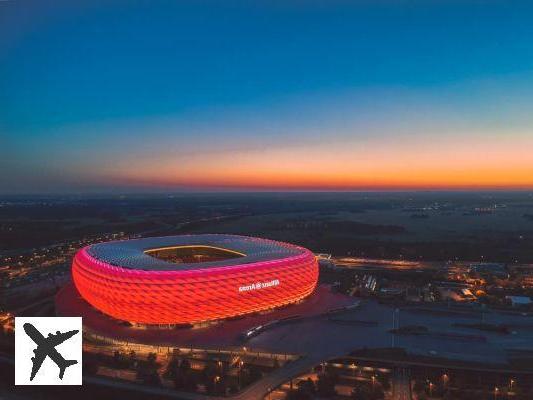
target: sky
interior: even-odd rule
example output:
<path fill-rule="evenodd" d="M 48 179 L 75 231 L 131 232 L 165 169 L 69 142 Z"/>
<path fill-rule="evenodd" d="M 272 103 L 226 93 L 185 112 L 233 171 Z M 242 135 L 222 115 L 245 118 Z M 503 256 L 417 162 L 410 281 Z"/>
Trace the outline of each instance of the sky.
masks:
<path fill-rule="evenodd" d="M 380 0 L 364 1 L 201 1 L 40 1 L 0 0 L 0 194 L 48 193 L 252 190 L 423 190 L 533 189 L 533 3 L 529 1 Z"/>

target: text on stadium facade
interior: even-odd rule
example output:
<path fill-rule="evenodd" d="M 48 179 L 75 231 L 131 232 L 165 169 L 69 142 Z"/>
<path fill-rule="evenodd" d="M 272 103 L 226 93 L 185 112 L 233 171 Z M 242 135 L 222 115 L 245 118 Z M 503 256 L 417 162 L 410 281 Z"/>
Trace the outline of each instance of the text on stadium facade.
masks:
<path fill-rule="evenodd" d="M 279 279 L 275 279 L 270 281 L 264 282 L 258 282 L 250 284 L 251 285 L 240 286 L 238 290 L 240 292 L 244 292 L 249 291 L 266 288 L 276 286 L 278 286 L 280 283 Z"/>

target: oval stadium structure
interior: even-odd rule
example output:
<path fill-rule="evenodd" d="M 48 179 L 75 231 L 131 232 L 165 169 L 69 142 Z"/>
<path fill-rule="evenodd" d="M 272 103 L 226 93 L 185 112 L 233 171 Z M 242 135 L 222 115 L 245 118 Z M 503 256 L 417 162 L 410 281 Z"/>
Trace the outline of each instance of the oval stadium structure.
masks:
<path fill-rule="evenodd" d="M 151 324 L 191 324 L 237 316 L 277 307 L 301 300 L 313 292 L 318 281 L 318 265 L 314 254 L 308 250 L 297 246 L 265 239 L 241 236 L 208 234 L 204 235 L 183 235 L 100 243 L 83 248 L 75 256 L 72 267 L 73 280 L 81 296 L 95 308 L 114 318 L 134 323 Z"/>

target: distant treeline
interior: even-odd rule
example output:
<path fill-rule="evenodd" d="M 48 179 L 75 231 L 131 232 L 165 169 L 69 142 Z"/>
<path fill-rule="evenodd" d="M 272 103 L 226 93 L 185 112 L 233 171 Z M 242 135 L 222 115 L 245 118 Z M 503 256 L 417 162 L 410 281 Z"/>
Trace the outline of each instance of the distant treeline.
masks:
<path fill-rule="evenodd" d="M 277 229 L 283 230 L 288 229 L 292 229 L 308 231 L 333 231 L 336 233 L 343 233 L 355 235 L 393 235 L 406 233 L 406 227 L 394 225 L 382 225 L 370 224 L 347 220 L 327 220 L 289 219 L 278 225 Z"/>

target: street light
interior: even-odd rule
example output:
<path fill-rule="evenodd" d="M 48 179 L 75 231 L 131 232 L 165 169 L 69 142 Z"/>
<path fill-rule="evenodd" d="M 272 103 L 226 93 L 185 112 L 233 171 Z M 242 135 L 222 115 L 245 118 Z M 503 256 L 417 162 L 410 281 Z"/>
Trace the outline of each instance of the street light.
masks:
<path fill-rule="evenodd" d="M 238 381 L 239 389 L 241 388 L 242 384 L 242 370 L 244 363 L 241 359 L 238 364 L 239 367 L 238 372 Z"/>
<path fill-rule="evenodd" d="M 510 392 L 511 391 L 513 390 L 513 386 L 515 382 L 515 380 L 511 378 L 509 381 Z"/>
<path fill-rule="evenodd" d="M 445 372 L 442 376 L 443 385 L 446 386 L 448 381 L 449 381 L 449 378 L 447 374 Z"/>
<path fill-rule="evenodd" d="M 430 397 L 432 397 L 432 392 L 434 384 L 431 382 L 429 382 L 429 389 Z"/>
<path fill-rule="evenodd" d="M 499 389 L 500 388 L 496 387 L 494 389 L 494 399 L 497 399 L 497 397 L 499 393 Z"/>

